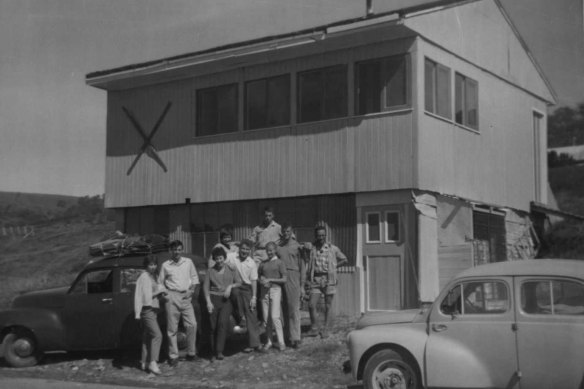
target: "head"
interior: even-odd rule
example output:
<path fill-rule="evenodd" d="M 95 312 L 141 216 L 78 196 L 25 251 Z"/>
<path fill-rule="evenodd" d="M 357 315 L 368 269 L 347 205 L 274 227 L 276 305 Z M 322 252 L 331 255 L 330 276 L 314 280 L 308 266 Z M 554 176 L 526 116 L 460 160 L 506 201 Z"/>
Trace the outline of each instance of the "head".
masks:
<path fill-rule="evenodd" d="M 270 207 L 266 207 L 264 210 L 264 215 L 263 222 L 266 226 L 270 224 L 274 219 L 275 214 L 274 213 L 273 209 Z"/>
<path fill-rule="evenodd" d="M 223 267 L 227 255 L 225 251 L 222 247 L 217 247 L 212 250 L 211 254 L 213 259 L 215 263 L 215 267 L 216 267 L 220 269 Z"/>
<path fill-rule="evenodd" d="M 326 228 L 323 226 L 317 226 L 314 231 L 315 233 L 315 239 L 316 243 L 321 245 L 325 243 L 326 241 L 327 234 L 326 232 Z"/>
<path fill-rule="evenodd" d="M 169 243 L 169 251 L 171 255 L 171 259 L 177 262 L 180 257 L 180 254 L 183 250 L 183 243 L 179 240 L 175 240 Z"/>
<path fill-rule="evenodd" d="M 240 242 L 239 247 L 239 255 L 240 259 L 245 259 L 250 255 L 252 247 L 253 247 L 253 242 L 248 239 L 244 239 Z"/>
<path fill-rule="evenodd" d="M 282 226 L 281 232 L 282 240 L 285 241 L 289 241 L 291 238 L 293 234 L 293 228 L 291 224 L 289 223 L 284 223 Z"/>
<path fill-rule="evenodd" d="M 224 228 L 221 229 L 220 230 L 220 240 L 221 244 L 226 245 L 224 246 L 229 246 L 229 244 L 232 240 L 232 232 Z"/>
<path fill-rule="evenodd" d="M 153 254 L 149 254 L 144 258 L 143 265 L 147 272 L 153 275 L 154 275 L 158 274 L 159 267 L 158 266 L 158 258 L 157 256 Z"/>
<path fill-rule="evenodd" d="M 268 260 L 272 258 L 276 255 L 277 250 L 277 246 L 275 242 L 270 242 L 266 244 L 266 250 L 267 258 Z"/>

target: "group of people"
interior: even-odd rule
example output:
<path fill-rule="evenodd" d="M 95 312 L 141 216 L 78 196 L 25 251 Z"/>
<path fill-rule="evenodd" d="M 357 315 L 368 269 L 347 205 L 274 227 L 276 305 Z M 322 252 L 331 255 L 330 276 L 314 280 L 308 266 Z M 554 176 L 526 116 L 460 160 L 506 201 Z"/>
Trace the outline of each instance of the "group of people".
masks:
<path fill-rule="evenodd" d="M 347 263 L 347 258 L 338 248 L 327 241 L 326 228 L 322 226 L 315 227 L 315 239 L 313 243 L 298 243 L 291 224 L 280 225 L 274 221 L 274 211 L 269 207 L 264 209 L 263 223 L 255 227 L 250 237 L 234 245 L 230 230 L 220 230 L 220 242 L 212 248 L 203 285 L 203 292 L 210 323 L 210 340 L 213 360 L 222 360 L 225 344 L 230 328 L 231 316 L 235 322 L 234 332 L 247 333 L 248 345 L 242 352 L 265 352 L 274 346 L 282 352 L 288 346 L 298 348 L 301 343 L 301 330 L 300 309 L 302 299 L 308 299 L 311 327 L 306 335 L 327 338 L 334 319 L 333 300 L 336 293 L 337 277 L 337 267 Z M 169 365 L 176 366 L 178 362 L 177 336 L 179 322 L 182 318 L 187 337 L 187 360 L 197 360 L 196 340 L 197 324 L 191 299 L 200 281 L 193 262 L 189 259 L 180 255 L 184 245 L 179 241 L 174 241 L 169 244 L 170 258 L 158 268 L 156 255 L 148 255 L 144 262 L 145 270 L 137 280 L 135 296 L 135 317 L 142 322 L 143 334 L 141 368 L 155 374 L 161 374 L 157 363 L 162 341 L 162 334 L 157 321 L 158 313 L 164 304 L 166 313 Z M 318 303 L 324 295 L 324 321 L 322 326 L 318 326 Z M 260 336 L 265 332 L 263 345 Z"/>

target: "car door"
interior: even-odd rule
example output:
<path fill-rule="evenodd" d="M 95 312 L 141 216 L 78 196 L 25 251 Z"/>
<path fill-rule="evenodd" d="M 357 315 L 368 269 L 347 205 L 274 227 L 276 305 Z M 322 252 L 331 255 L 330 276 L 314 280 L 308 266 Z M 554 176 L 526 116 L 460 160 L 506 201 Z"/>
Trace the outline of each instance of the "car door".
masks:
<path fill-rule="evenodd" d="M 494 278 L 461 280 L 453 284 L 445 290 L 433 306 L 429 321 L 429 333 L 426 349 L 426 370 L 428 387 L 477 388 L 514 388 L 516 384 L 517 359 L 515 339 L 512 291 L 512 278 L 498 277 Z"/>
<path fill-rule="evenodd" d="M 140 325 L 140 321 L 135 319 L 134 308 L 134 296 L 137 280 L 144 270 L 143 268 L 135 267 L 118 268 L 118 281 L 116 282 L 119 286 L 118 292 L 114 300 L 114 317 L 112 317 L 112 323 L 117 330 L 119 340 L 122 347 L 126 347 L 140 344 L 142 333 Z"/>
<path fill-rule="evenodd" d="M 580 388 L 584 380 L 584 287 L 583 280 L 553 277 L 520 277 L 516 283 L 517 295 L 521 297 L 521 303 L 517 314 L 519 367 L 522 374 L 521 389 L 572 388 Z"/>
<path fill-rule="evenodd" d="M 62 316 L 66 329 L 66 339 L 71 350 L 95 349 L 108 349 L 113 347 L 115 343 L 114 336 L 114 331 L 111 325 L 114 309 L 113 301 L 114 297 L 113 289 L 114 269 L 93 269 L 82 273 L 76 280 L 67 294 Z"/>

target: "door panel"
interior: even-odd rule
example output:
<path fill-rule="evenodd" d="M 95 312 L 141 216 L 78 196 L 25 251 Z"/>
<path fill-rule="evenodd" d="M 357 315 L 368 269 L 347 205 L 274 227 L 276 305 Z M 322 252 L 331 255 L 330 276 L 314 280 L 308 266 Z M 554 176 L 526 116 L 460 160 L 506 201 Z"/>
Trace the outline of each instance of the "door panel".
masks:
<path fill-rule="evenodd" d="M 544 279 L 522 278 L 517 280 L 517 296 L 521 296 L 521 303 L 517 313 L 519 367 L 522 373 L 521 389 L 576 388 L 584 381 L 584 285 L 578 281 L 553 278 Z"/>
<path fill-rule="evenodd" d="M 367 267 L 368 303 L 368 310 L 399 310 L 401 307 L 400 293 L 401 289 L 401 258 L 398 256 L 371 256 L 366 259 L 368 263 Z"/>
<path fill-rule="evenodd" d="M 440 303 L 434 304 L 430 318 L 429 335 L 426 349 L 428 387 L 446 387 L 459 388 L 464 387 L 515 388 L 517 383 L 517 363 L 512 296 L 512 278 L 507 278 L 495 280 L 471 280 L 458 283 L 450 288 L 448 295 L 439 298 Z"/>

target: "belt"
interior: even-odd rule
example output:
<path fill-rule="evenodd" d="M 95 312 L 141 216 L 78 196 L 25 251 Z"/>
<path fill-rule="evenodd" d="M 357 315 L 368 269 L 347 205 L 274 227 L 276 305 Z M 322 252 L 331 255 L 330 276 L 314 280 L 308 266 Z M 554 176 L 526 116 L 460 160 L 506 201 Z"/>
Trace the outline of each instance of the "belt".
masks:
<path fill-rule="evenodd" d="M 170 289 L 166 289 L 172 292 L 179 293 L 187 293 L 187 290 L 180 290 Z"/>

